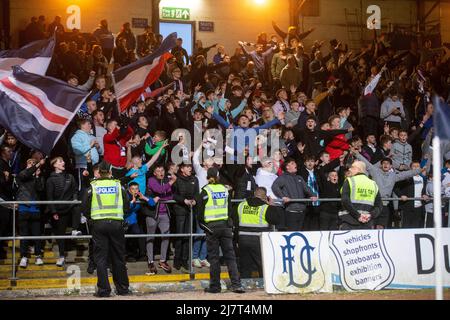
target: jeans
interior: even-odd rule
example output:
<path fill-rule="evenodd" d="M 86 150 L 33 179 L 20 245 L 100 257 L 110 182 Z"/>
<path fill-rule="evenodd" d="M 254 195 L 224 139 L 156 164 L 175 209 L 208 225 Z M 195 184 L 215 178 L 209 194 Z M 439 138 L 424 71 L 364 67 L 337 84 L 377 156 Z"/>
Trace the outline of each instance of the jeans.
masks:
<path fill-rule="evenodd" d="M 18 220 L 19 230 L 19 234 L 22 236 L 41 236 L 41 229 L 40 214 L 38 213 L 23 212 L 19 212 Z M 28 252 L 29 240 L 20 240 L 20 249 L 21 257 L 26 257 Z M 35 248 L 35 255 L 37 256 L 41 254 L 41 240 L 34 240 Z"/>
<path fill-rule="evenodd" d="M 207 251 L 206 238 L 204 237 L 197 237 L 199 238 L 194 238 L 193 245 L 193 259 L 196 259 L 205 260 L 207 256 Z M 199 234 L 203 234 L 205 233 L 203 229 L 201 229 L 197 221 L 195 221 L 195 226 L 196 228 L 195 233 Z"/>

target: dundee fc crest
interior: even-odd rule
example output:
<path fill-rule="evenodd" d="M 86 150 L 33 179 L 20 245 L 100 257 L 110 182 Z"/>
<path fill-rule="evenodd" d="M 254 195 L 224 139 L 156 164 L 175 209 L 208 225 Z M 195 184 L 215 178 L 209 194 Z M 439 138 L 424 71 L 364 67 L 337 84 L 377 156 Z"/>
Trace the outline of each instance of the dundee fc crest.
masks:
<path fill-rule="evenodd" d="M 294 293 L 317 292 L 331 292 L 331 266 L 329 254 L 327 234 L 319 232 L 311 233 L 293 232 L 291 233 L 264 233 L 261 239 L 264 263 L 264 277 L 266 292 L 271 293 Z"/>

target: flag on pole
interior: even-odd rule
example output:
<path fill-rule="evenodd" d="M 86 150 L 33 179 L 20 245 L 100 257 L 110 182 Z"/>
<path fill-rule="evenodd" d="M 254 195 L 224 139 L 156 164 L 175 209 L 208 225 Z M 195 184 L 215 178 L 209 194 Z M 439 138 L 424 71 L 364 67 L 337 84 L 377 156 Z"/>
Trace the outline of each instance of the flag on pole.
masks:
<path fill-rule="evenodd" d="M 41 75 L 45 75 L 46 72 L 50 63 L 55 45 L 55 38 L 53 37 L 48 39 L 35 41 L 19 49 L 0 51 L 0 73 L 5 76 L 11 75 L 11 68 L 16 65 L 20 66 L 25 70 L 29 72 Z"/>
<path fill-rule="evenodd" d="M 166 37 L 159 48 L 151 54 L 128 65 L 118 69 L 112 73 L 114 82 L 115 94 L 119 103 L 121 112 L 125 110 L 140 97 L 144 90 L 158 79 L 164 69 L 166 61 L 172 56 L 169 52 L 176 44 L 177 33 L 172 33 Z"/>
<path fill-rule="evenodd" d="M 72 86 L 60 80 L 30 73 L 18 66 L 13 66 L 13 74 L 0 80 L 0 125 L 8 130 L 21 142 L 31 148 L 39 150 L 48 155 L 51 151 L 87 96 L 87 92 Z"/>

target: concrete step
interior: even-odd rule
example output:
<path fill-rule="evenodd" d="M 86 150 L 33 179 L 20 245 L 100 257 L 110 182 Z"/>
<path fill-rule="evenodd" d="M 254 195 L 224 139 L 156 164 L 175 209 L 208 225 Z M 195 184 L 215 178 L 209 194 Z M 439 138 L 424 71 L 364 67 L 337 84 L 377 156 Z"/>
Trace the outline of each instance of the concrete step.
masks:
<path fill-rule="evenodd" d="M 53 247 L 49 246 L 47 246 L 44 248 L 44 252 L 49 252 L 53 251 Z M 12 253 L 13 249 L 12 247 L 7 247 L 9 248 L 5 248 L 5 251 L 8 253 Z M 20 252 L 20 248 L 18 246 L 16 249 L 16 253 Z"/>
<path fill-rule="evenodd" d="M 52 258 L 47 258 L 43 259 L 43 261 L 45 265 L 50 264 L 55 264 L 57 259 L 56 257 Z M 5 265 L 11 265 L 12 263 L 12 259 L 10 258 L 11 259 L 0 260 L 0 266 Z M 29 265 L 35 263 L 36 259 L 33 255 L 32 257 L 28 259 L 28 261 Z M 20 257 L 19 257 L 16 264 L 17 266 L 20 262 Z"/>
<path fill-rule="evenodd" d="M 44 251 L 44 258 L 55 258 L 56 256 L 54 252 L 52 251 Z M 11 259 L 12 257 L 12 252 L 7 252 L 7 256 L 6 257 L 7 259 Z M 16 253 L 16 257 L 20 258 L 20 252 L 17 251 Z M 31 255 L 31 257 L 35 257 L 35 255 Z"/>
<path fill-rule="evenodd" d="M 7 246 L 8 248 L 12 248 L 13 246 L 13 242 L 14 241 L 11 240 L 7 241 Z M 15 246 L 16 248 L 20 248 L 20 241 L 22 240 L 16 240 L 15 242 Z M 50 247 L 53 246 L 53 243 L 48 243 L 50 242 L 45 241 L 45 245 L 46 247 Z M 41 240 L 41 243 L 43 243 L 43 240 Z"/>
<path fill-rule="evenodd" d="M 61 268 L 61 269 L 57 271 L 51 270 L 53 271 L 24 271 L 18 270 L 16 274 L 16 277 L 20 279 L 37 279 L 56 278 L 60 278 L 67 277 L 68 275 L 65 270 Z M 0 273 L 0 279 L 4 279 L 3 280 L 11 278 L 12 272 L 11 274 L 11 270 L 7 271 L 8 272 L 2 271 Z"/>
<path fill-rule="evenodd" d="M 41 266 L 38 266 L 34 264 L 29 263 L 27 267 L 28 268 L 22 268 L 18 266 L 16 266 L 16 270 L 19 272 L 23 272 L 42 271 L 60 271 L 58 270 L 64 269 L 55 265 L 57 264 L 45 264 Z M 12 266 L 13 265 L 0 265 L 0 272 L 5 271 L 10 271 Z"/>
<path fill-rule="evenodd" d="M 46 289 L 55 288 L 67 288 L 67 278 L 59 277 L 61 278 L 31 279 L 18 279 L 16 282 L 16 286 L 11 286 L 10 280 L 0 280 L 0 290 Z M 176 282 L 180 282 L 191 281 L 191 280 L 188 274 L 172 274 L 168 275 L 150 275 L 152 276 L 143 275 L 129 276 L 130 283 L 153 283 Z M 97 282 L 97 278 L 93 276 L 80 278 L 80 282 L 81 286 L 95 286 Z M 196 274 L 194 280 L 209 280 L 209 274 Z M 221 280 L 229 279 L 229 276 L 227 272 L 221 272 Z M 113 283 L 112 277 L 109 277 L 110 283 Z"/>

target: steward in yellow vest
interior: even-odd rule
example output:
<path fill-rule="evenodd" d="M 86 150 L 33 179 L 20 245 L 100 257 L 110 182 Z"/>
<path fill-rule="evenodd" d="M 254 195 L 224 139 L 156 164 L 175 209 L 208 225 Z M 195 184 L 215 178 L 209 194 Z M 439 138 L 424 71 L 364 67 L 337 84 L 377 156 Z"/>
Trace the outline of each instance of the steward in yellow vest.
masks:
<path fill-rule="evenodd" d="M 244 293 L 245 291 L 242 287 L 237 265 L 233 244 L 233 237 L 232 228 L 233 224 L 229 222 L 231 204 L 229 191 L 225 185 L 219 183 L 219 171 L 216 167 L 208 169 L 207 174 L 208 184 L 203 188 L 197 201 L 198 207 L 198 219 L 200 227 L 206 232 L 206 237 L 208 256 L 208 260 L 210 264 L 210 283 L 209 288 L 205 288 L 205 292 L 212 293 L 221 293 L 220 276 L 220 261 L 219 252 L 221 247 L 226 262 L 231 281 L 232 291 L 236 293 Z"/>
<path fill-rule="evenodd" d="M 237 213 L 239 224 L 239 238 L 238 242 L 239 252 L 239 266 L 241 277 L 246 278 L 251 278 L 253 273 L 259 272 L 259 277 L 263 277 L 261 250 L 259 233 L 264 232 L 271 231 L 270 225 L 277 225 L 280 219 L 277 208 L 269 205 L 266 188 L 262 187 L 257 187 L 254 193 L 254 197 L 249 198 L 239 204 L 237 208 Z"/>
<path fill-rule="evenodd" d="M 382 203 L 380 194 L 376 182 L 367 177 L 365 173 L 366 169 L 364 162 L 359 161 L 355 161 L 350 168 L 350 176 L 345 180 L 341 190 L 342 206 L 344 210 L 339 213 L 339 217 L 342 222 L 340 229 L 342 230 L 357 229 L 369 229 L 373 228 L 373 221 L 381 214 L 383 205 Z"/>
<path fill-rule="evenodd" d="M 83 212 L 86 217 L 92 221 L 93 225 L 92 237 L 94 245 L 94 260 L 97 266 L 97 276 L 98 280 L 97 285 L 96 296 L 101 297 L 109 297 L 111 293 L 111 289 L 108 278 L 108 261 L 111 260 L 113 278 L 118 295 L 126 295 L 130 294 L 129 287 L 129 283 L 125 261 L 124 212 L 128 210 L 129 206 L 129 200 L 127 196 L 126 189 L 121 185 L 120 181 L 112 178 L 110 164 L 103 162 L 99 166 L 100 178 L 92 181 L 90 187 L 86 189 L 82 199 L 84 207 Z"/>

